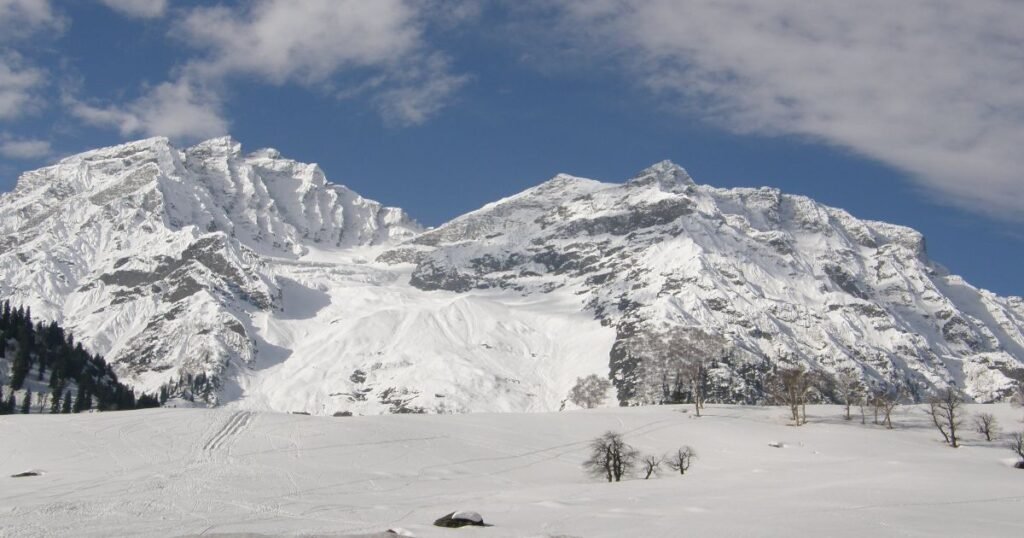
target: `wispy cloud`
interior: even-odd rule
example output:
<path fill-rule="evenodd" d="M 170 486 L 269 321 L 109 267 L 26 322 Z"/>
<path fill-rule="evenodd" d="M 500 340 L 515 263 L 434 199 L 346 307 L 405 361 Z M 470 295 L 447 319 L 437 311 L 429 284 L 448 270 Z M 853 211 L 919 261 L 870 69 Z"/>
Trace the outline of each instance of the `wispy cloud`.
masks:
<path fill-rule="evenodd" d="M 41 90 L 47 83 L 47 73 L 18 52 L 19 46 L 25 46 L 29 39 L 41 34 L 59 35 L 65 25 L 65 20 L 55 13 L 50 4 L 44 0 L 0 0 L 0 120 L 8 120 L 18 118 L 40 109 L 45 104 L 39 96 Z"/>
<path fill-rule="evenodd" d="M 24 38 L 41 31 L 48 31 L 54 33 L 59 33 L 63 30 L 66 21 L 54 11 L 48 0 L 0 0 L 0 42 L 8 42 Z"/>
<path fill-rule="evenodd" d="M 112 9 L 129 17 L 148 19 L 161 17 L 166 13 L 168 5 L 168 0 L 101 0 L 101 2 Z"/>
<path fill-rule="evenodd" d="M 49 156 L 53 153 L 53 149 L 49 141 L 37 139 L 15 139 L 0 135 L 0 156 L 13 159 L 37 159 Z"/>
<path fill-rule="evenodd" d="M 24 115 L 37 108 L 41 104 L 35 92 L 46 83 L 45 72 L 30 65 L 26 65 L 16 53 L 9 53 L 5 56 L 0 56 L 0 120 L 13 119 Z"/>
<path fill-rule="evenodd" d="M 1015 220 L 1024 220 L 1024 94 L 1024 4 L 1010 0 L 976 0 L 961 2 L 863 0 L 858 2 L 783 0 L 570 0 L 559 5 L 560 31 L 571 36 L 577 47 L 604 58 L 615 57 L 630 75 L 686 113 L 695 114 L 739 132 L 809 136 L 854 151 L 910 172 L 924 189 L 947 202 Z"/>
<path fill-rule="evenodd" d="M 377 0 L 370 2 L 351 0 L 262 0 L 245 8 L 203 7 L 182 11 L 183 16 L 170 33 L 197 53 L 174 72 L 168 82 L 147 90 L 139 99 L 128 103 L 100 105 L 72 101 L 73 114 L 92 123 L 116 126 L 124 134 L 143 133 L 185 139 L 202 138 L 227 127 L 220 96 L 238 78 L 275 85 L 298 84 L 316 91 L 365 97 L 375 104 L 387 122 L 403 125 L 420 124 L 436 114 L 467 79 L 452 72 L 448 59 L 430 46 L 424 36 L 427 17 L 421 10 L 430 5 L 400 0 Z M 466 17 L 473 10 L 463 10 L 446 18 Z M 179 114 L 177 119 L 166 114 Z"/>
<path fill-rule="evenodd" d="M 99 106 L 68 98 L 66 103 L 71 114 L 88 124 L 114 127 L 123 135 L 165 136 L 177 139 L 207 138 L 228 133 L 228 123 L 220 111 L 221 105 L 217 95 L 194 86 L 188 78 L 162 83 L 150 89 L 140 98 L 126 105 L 112 106 Z"/>

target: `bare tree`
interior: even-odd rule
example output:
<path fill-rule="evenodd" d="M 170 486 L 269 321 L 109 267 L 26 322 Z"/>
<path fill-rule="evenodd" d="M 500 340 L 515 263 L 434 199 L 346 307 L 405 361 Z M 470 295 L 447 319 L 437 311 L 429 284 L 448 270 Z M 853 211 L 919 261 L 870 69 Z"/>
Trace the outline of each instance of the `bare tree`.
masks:
<path fill-rule="evenodd" d="M 685 364 L 682 377 L 691 389 L 691 398 L 694 405 L 696 416 L 700 417 L 702 409 L 704 408 L 705 388 L 705 382 L 707 375 L 706 359 L 695 357 Z"/>
<path fill-rule="evenodd" d="M 1010 400 L 1011 404 L 1015 407 L 1024 407 L 1024 381 L 1018 381 L 1014 391 L 1011 396 Z"/>
<path fill-rule="evenodd" d="M 1008 445 L 1011 450 L 1018 456 L 1019 460 L 1014 466 L 1019 469 L 1024 469 L 1024 433 L 1020 432 L 1016 432 L 1011 435 L 1009 444 Z"/>
<path fill-rule="evenodd" d="M 929 411 L 934 425 L 943 436 L 946 443 L 955 448 L 959 446 L 957 434 L 957 429 L 962 425 L 963 405 L 964 401 L 959 391 L 951 387 L 945 389 L 929 400 Z"/>
<path fill-rule="evenodd" d="M 605 400 L 607 392 L 610 387 L 610 382 L 606 379 L 600 377 L 594 374 L 577 379 L 575 384 L 569 392 L 569 399 L 578 406 L 585 408 L 593 408 L 599 405 Z"/>
<path fill-rule="evenodd" d="M 862 393 L 858 401 L 858 404 L 861 416 L 861 421 L 862 425 L 866 423 L 866 410 L 869 403 L 868 398 L 866 393 Z"/>
<path fill-rule="evenodd" d="M 50 394 L 41 391 L 38 395 L 36 403 L 38 409 L 38 413 L 42 414 L 46 408 L 49 401 Z"/>
<path fill-rule="evenodd" d="M 674 332 L 669 342 L 673 353 L 683 357 L 683 378 L 688 386 L 697 416 L 701 416 L 701 412 L 704 408 L 708 378 L 708 365 L 710 361 L 723 359 L 731 353 L 731 345 L 725 338 L 697 329 L 691 329 L 684 331 L 678 331 Z"/>
<path fill-rule="evenodd" d="M 623 440 L 622 434 L 615 432 L 609 431 L 594 440 L 590 443 L 591 455 L 583 464 L 586 471 L 594 476 L 606 478 L 608 482 L 617 482 L 634 470 L 638 456 L 638 452 Z"/>
<path fill-rule="evenodd" d="M 670 455 L 665 458 L 667 464 L 672 470 L 677 471 L 683 476 L 690 467 L 693 459 L 697 457 L 695 450 L 689 446 L 682 446 L 675 453 Z"/>
<path fill-rule="evenodd" d="M 645 480 L 650 478 L 653 475 L 659 472 L 661 465 L 663 461 L 662 457 L 654 455 L 647 455 L 641 458 L 641 462 L 645 475 Z"/>
<path fill-rule="evenodd" d="M 878 415 L 880 411 L 883 417 L 881 423 L 885 425 L 889 429 L 893 429 L 892 420 L 892 413 L 899 404 L 903 397 L 903 392 L 897 389 L 891 390 L 880 391 L 876 393 L 873 399 L 875 407 L 875 423 L 878 424 Z"/>
<path fill-rule="evenodd" d="M 769 395 L 773 401 L 779 404 L 787 405 L 790 409 L 792 419 L 797 426 L 806 423 L 806 407 L 807 399 L 811 389 L 815 388 L 817 380 L 813 374 L 808 372 L 802 367 L 781 369 L 769 378 L 767 382 Z"/>
<path fill-rule="evenodd" d="M 1000 429 L 995 416 L 990 413 L 981 413 L 974 416 L 973 419 L 976 431 L 984 436 L 986 441 L 991 442 L 993 438 L 998 436 Z"/>
<path fill-rule="evenodd" d="M 859 377 L 850 372 L 841 372 L 836 379 L 836 392 L 845 407 L 845 420 L 851 420 L 851 407 L 861 400 L 862 394 L 862 383 Z"/>

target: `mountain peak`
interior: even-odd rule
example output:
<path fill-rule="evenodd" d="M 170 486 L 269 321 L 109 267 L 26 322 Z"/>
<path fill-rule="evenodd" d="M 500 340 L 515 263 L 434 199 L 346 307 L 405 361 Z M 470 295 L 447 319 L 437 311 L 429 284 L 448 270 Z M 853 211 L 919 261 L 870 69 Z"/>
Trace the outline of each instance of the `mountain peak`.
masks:
<path fill-rule="evenodd" d="M 241 143 L 229 135 L 226 135 L 202 141 L 186 150 L 191 153 L 200 152 L 206 152 L 226 155 L 234 157 L 241 155 Z"/>
<path fill-rule="evenodd" d="M 626 183 L 631 186 L 656 186 L 664 191 L 675 192 L 685 191 L 696 185 L 691 176 L 680 166 L 669 160 L 663 160 L 641 171 Z"/>

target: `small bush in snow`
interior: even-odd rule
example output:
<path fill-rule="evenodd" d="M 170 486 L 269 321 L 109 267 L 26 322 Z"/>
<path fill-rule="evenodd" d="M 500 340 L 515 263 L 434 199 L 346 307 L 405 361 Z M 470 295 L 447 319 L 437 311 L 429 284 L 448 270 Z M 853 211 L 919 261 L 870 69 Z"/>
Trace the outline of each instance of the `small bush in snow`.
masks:
<path fill-rule="evenodd" d="M 645 474 L 644 479 L 649 479 L 652 475 L 657 474 L 660 470 L 661 463 L 663 463 L 663 458 L 655 455 L 647 455 L 640 459 L 642 467 Z"/>
<path fill-rule="evenodd" d="M 1011 435 L 1009 444 L 1008 445 L 1011 450 L 1016 454 L 1019 459 L 1015 466 L 1017 469 L 1024 469 L 1024 433 L 1018 432 Z"/>
<path fill-rule="evenodd" d="M 682 476 L 690 467 L 693 459 L 697 457 L 695 450 L 689 446 L 683 446 L 674 453 L 666 457 L 667 465 L 672 469 L 679 472 Z"/>

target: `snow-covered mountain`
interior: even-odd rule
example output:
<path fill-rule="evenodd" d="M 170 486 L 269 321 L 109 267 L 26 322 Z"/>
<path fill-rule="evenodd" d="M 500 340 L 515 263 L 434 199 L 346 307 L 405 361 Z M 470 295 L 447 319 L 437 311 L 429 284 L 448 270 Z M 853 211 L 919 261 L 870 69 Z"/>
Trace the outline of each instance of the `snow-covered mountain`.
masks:
<path fill-rule="evenodd" d="M 148 391 L 184 374 L 211 379 L 206 397 L 247 407 L 306 412 L 511 411 L 557 409 L 578 375 L 612 375 L 621 403 L 651 401 L 643 386 L 644 353 L 639 334 L 660 334 L 674 327 L 696 327 L 730 341 L 730 352 L 711 369 L 714 399 L 757 402 L 764 373 L 778 365 L 802 364 L 825 373 L 852 372 L 873 384 L 903 387 L 913 398 L 953 383 L 981 402 L 1000 398 L 1024 372 L 1024 300 L 976 289 L 927 258 L 922 235 L 908 228 L 856 219 L 843 211 L 771 189 L 721 189 L 698 185 L 676 164 L 661 162 L 621 185 L 563 175 L 424 232 L 400 210 L 381 206 L 327 181 L 319 167 L 288 161 L 271 149 L 243 155 L 237 142 L 221 137 L 181 151 L 159 138 L 81 154 L 22 176 L 15 190 L 0 197 L 0 293 L 72 328 L 79 339 L 115 363 L 122 377 Z"/>

